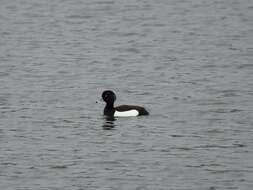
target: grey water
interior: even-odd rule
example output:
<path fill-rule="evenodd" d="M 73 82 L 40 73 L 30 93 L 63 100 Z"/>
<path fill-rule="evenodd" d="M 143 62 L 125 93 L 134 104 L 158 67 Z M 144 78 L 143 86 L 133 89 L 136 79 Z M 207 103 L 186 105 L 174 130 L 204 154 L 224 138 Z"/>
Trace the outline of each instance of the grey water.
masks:
<path fill-rule="evenodd" d="M 125 190 L 212 190 L 227 189 L 250 190 L 253 186 L 253 0 L 198 0 L 127 0 L 77 0 L 73 1 L 61 0 L 0 0 L 0 7 L 0 190 L 116 190 L 120 189 Z M 151 115 L 146 117 L 117 118 L 113 121 L 107 121 L 102 115 L 104 104 L 97 104 L 102 92 L 107 89 L 114 90 L 117 96 L 116 105 L 125 104 L 134 104 L 146 107 Z"/>

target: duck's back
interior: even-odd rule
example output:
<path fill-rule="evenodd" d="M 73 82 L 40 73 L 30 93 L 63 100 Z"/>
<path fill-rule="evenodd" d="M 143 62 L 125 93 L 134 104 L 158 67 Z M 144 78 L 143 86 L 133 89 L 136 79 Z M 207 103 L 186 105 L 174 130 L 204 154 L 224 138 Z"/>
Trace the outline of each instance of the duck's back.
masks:
<path fill-rule="evenodd" d="M 117 107 L 115 107 L 115 111 L 120 112 L 126 112 L 130 113 L 132 110 L 133 115 L 135 113 L 137 113 L 137 115 L 149 115 L 148 111 L 144 108 L 140 106 L 128 105 L 121 105 Z"/>

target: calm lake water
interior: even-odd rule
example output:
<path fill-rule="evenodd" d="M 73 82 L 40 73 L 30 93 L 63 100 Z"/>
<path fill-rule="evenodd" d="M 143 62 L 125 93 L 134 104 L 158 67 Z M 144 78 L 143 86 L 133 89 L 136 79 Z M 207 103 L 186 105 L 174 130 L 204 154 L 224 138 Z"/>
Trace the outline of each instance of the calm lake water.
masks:
<path fill-rule="evenodd" d="M 0 190 L 7 190 L 179 190 L 212 190 L 227 189 L 252 190 L 253 186 L 253 0 L 198 0 L 106 0 L 82 1 L 52 0 L 1 0 L 0 15 Z M 114 90 L 117 95 L 117 104 L 133 104 L 145 106 L 152 115 L 134 118 L 119 118 L 114 121 L 106 121 L 102 114 L 104 105 L 96 103 L 104 89 Z"/>

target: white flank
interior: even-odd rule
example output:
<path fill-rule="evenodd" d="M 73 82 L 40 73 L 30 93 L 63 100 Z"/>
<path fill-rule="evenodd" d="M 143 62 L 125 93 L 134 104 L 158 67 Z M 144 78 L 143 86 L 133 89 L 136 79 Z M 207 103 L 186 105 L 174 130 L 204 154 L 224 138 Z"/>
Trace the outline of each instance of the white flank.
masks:
<path fill-rule="evenodd" d="M 115 111 L 114 116 L 117 117 L 125 117 L 138 116 L 139 112 L 136 110 L 131 110 L 127 111 L 122 111 L 124 112 Z"/>

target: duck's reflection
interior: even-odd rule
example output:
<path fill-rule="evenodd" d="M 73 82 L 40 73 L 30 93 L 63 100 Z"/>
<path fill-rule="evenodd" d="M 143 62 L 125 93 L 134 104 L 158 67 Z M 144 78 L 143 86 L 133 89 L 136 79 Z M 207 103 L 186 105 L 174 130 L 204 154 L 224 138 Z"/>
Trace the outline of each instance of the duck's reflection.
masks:
<path fill-rule="evenodd" d="M 105 116 L 104 119 L 105 120 L 103 126 L 102 126 L 104 130 L 109 130 L 113 129 L 116 125 L 115 126 L 114 121 L 115 121 L 117 120 L 113 117 Z"/>

